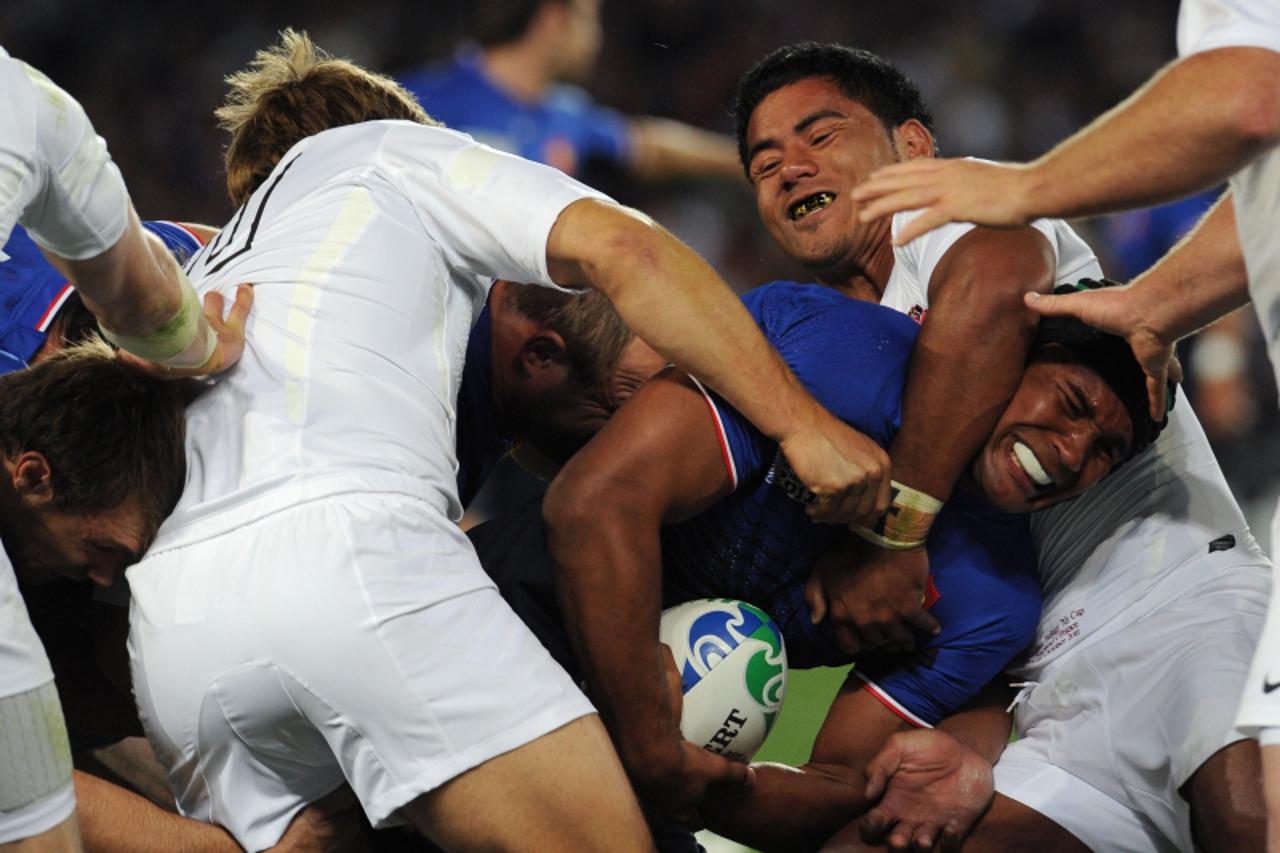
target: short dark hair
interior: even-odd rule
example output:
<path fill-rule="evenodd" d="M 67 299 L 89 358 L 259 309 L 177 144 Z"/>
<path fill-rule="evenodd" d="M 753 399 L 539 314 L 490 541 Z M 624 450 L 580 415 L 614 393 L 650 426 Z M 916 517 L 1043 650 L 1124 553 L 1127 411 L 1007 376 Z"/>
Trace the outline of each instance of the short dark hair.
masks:
<path fill-rule="evenodd" d="M 118 357 L 100 338 L 61 350 L 31 367 L 0 376 L 0 450 L 11 457 L 27 451 L 38 451 L 48 460 L 56 509 L 77 512 L 106 512 L 131 501 L 137 501 L 147 521 L 157 527 L 175 506 L 184 489 L 186 472 L 184 408 L 178 384 L 155 379 Z"/>
<path fill-rule="evenodd" d="M 745 170 L 747 166 L 747 129 L 753 111 L 766 96 L 778 89 L 805 79 L 822 78 L 833 81 L 845 96 L 860 103 L 879 119 L 889 133 L 908 119 L 917 119 L 933 135 L 933 118 L 915 84 L 890 62 L 867 50 L 834 43 L 801 42 L 776 49 L 757 62 L 740 80 L 733 111 L 735 119 L 739 156 Z"/>
<path fill-rule="evenodd" d="M 472 39 L 485 48 L 497 47 L 516 41 L 526 34 L 537 12 L 547 2 L 568 2 L 568 0 L 477 0 L 471 10 L 468 29 Z"/>
<path fill-rule="evenodd" d="M 1128 453 L 1122 462 L 1132 458 L 1154 442 L 1168 422 L 1167 414 L 1176 399 L 1176 383 L 1169 379 L 1166 389 L 1166 412 L 1158 422 L 1150 417 L 1146 375 L 1126 340 L 1091 327 L 1073 317 L 1045 317 L 1040 322 L 1032 350 L 1032 356 L 1045 345 L 1056 344 L 1065 347 L 1084 365 L 1097 373 L 1118 396 L 1129 415 L 1133 428 L 1133 440 Z M 1077 283 L 1057 285 L 1052 292 L 1057 295 L 1115 286 L 1117 282 L 1105 279 L 1100 280 L 1084 279 Z"/>
<path fill-rule="evenodd" d="M 568 293 L 541 286 L 512 283 L 508 292 L 511 306 L 520 314 L 556 332 L 565 340 L 571 375 L 574 380 L 585 387 L 595 387 L 608 380 L 617 366 L 624 350 L 634 337 L 634 333 L 625 323 L 607 297 L 594 290 Z"/>

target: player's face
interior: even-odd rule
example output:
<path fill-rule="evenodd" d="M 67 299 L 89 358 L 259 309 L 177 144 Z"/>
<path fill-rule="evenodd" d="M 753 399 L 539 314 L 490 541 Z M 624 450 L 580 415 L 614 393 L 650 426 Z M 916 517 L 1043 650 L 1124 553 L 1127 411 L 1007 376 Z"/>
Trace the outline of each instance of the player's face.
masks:
<path fill-rule="evenodd" d="M 10 554 L 17 569 L 25 579 L 38 581 L 55 575 L 76 580 L 90 580 L 100 586 L 111 586 L 127 567 L 140 559 L 155 532 L 136 503 L 128 502 L 122 506 L 106 512 L 82 513 L 47 508 L 35 510 L 22 521 L 22 530 L 18 536 L 16 546 Z"/>
<path fill-rule="evenodd" d="M 1030 363 L 1013 397 L 972 468 L 975 483 L 992 504 L 1008 512 L 1031 512 L 1078 494 L 1101 480 L 1127 453 L 1133 439 L 1132 422 L 1120 398 L 1097 373 L 1074 360 L 1063 348 L 1056 347 L 1047 347 Z"/>
<path fill-rule="evenodd" d="M 606 382 L 595 388 L 586 388 L 566 377 L 558 387 L 545 390 L 522 407 L 525 412 L 521 436 L 556 463 L 563 464 L 600 430 L 612 415 L 636 390 L 664 367 L 667 362 L 639 338 L 632 340 L 623 351 L 616 369 Z"/>
<path fill-rule="evenodd" d="M 900 159 L 894 142 L 881 121 L 863 105 L 846 97 L 832 80 L 811 77 L 773 91 L 754 109 L 747 128 L 748 170 L 762 221 L 775 241 L 790 257 L 819 275 L 858 264 L 859 258 L 889 239 L 889 219 L 864 225 L 857 220 L 860 205 L 852 199 L 851 190 L 877 169 Z"/>
<path fill-rule="evenodd" d="M 600 0 L 568 0 L 567 7 L 565 45 L 558 58 L 557 77 L 569 80 L 583 80 L 588 77 L 599 54 L 603 37 L 600 16 Z"/>

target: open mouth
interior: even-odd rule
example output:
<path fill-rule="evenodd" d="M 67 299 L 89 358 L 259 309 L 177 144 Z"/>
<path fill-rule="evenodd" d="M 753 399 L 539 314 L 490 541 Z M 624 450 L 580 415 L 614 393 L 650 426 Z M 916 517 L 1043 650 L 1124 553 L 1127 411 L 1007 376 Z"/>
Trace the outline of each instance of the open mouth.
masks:
<path fill-rule="evenodd" d="M 1046 489 L 1054 485 L 1053 479 L 1045 470 L 1033 451 L 1022 442 L 1014 440 L 1012 454 L 1015 462 L 1028 476 L 1038 489 Z"/>
<path fill-rule="evenodd" d="M 829 192 L 821 191 L 798 201 L 789 208 L 789 216 L 792 221 L 798 221 L 813 213 L 830 205 L 835 200 L 835 195 Z"/>

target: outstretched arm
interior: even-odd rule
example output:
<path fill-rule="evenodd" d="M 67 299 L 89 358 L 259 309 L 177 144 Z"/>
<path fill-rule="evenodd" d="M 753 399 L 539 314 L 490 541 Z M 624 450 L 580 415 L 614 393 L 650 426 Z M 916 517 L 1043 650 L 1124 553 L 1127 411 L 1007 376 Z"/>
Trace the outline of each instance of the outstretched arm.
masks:
<path fill-rule="evenodd" d="M 896 238 L 902 244 L 948 221 L 970 221 L 993 226 L 1021 225 L 1040 217 L 1065 217 L 1089 215 L 1164 202 L 1219 184 L 1280 141 L 1280 52 L 1254 47 L 1227 47 L 1196 54 L 1168 65 L 1128 99 L 1031 164 L 991 164 L 962 160 L 913 161 L 883 168 L 855 190 L 855 197 L 867 204 L 861 214 L 865 222 L 897 211 L 923 208 L 927 210 Z"/>
<path fill-rule="evenodd" d="M 677 712 L 667 681 L 667 653 L 657 637 L 663 585 L 659 533 L 662 524 L 696 513 L 728 491 L 730 485 L 706 401 L 688 379 L 664 375 L 643 386 L 588 445 L 571 459 L 549 489 L 544 503 L 549 549 L 556 564 L 558 588 L 566 630 L 585 672 L 590 690 L 643 803 L 652 811 L 691 823 L 705 787 L 715 780 L 745 781 L 748 769 L 681 739 Z"/>
<path fill-rule="evenodd" d="M 817 849 L 830 835 L 864 812 L 873 801 L 866 796 L 867 780 L 864 768 L 892 734 L 912 728 L 864 689 L 862 681 L 850 676 L 833 702 L 815 742 L 810 759 L 799 768 L 767 763 L 754 764 L 755 778 L 751 787 L 712 791 L 701 810 L 709 828 L 719 834 L 761 850 L 778 851 Z"/>
<path fill-rule="evenodd" d="M 608 203 L 587 199 L 570 204 L 561 214 L 548 238 L 547 255 L 553 281 L 564 286 L 591 286 L 606 294 L 635 333 L 666 358 L 713 388 L 766 435 L 778 442 L 795 472 L 819 498 L 812 509 L 815 520 L 847 523 L 888 506 L 887 454 L 871 440 L 834 418 L 805 391 L 728 287 L 699 256 L 643 215 Z"/>
<path fill-rule="evenodd" d="M 742 167 L 738 157 L 736 143 L 732 138 L 673 120 L 654 117 L 636 117 L 630 121 L 631 167 L 642 177 L 653 180 L 668 178 L 709 176 L 730 179 L 741 179 Z"/>

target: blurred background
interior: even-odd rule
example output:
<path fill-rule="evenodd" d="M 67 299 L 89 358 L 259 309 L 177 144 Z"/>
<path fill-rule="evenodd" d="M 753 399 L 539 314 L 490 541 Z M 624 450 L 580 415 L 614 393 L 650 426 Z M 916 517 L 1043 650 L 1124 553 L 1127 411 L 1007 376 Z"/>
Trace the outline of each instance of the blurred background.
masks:
<path fill-rule="evenodd" d="M 829 0 L 606 0 L 599 10 L 599 55 L 569 72 L 592 99 L 623 114 L 666 117 L 720 133 L 733 133 L 729 111 L 738 77 L 763 53 L 781 44 L 806 39 L 841 41 L 873 50 L 898 64 L 918 83 L 934 111 L 943 153 L 1003 159 L 1031 159 L 1123 98 L 1174 56 L 1175 0 L 997 0 L 836 3 Z M 227 0 L 197 16 L 197 7 L 146 0 L 0 0 L 0 45 L 49 74 L 80 100 L 109 144 L 143 216 L 222 224 L 232 212 L 221 184 L 221 138 L 211 114 L 224 93 L 223 76 L 242 67 L 286 25 L 306 30 L 327 51 L 399 77 L 452 57 L 467 45 L 478 9 L 495 0 L 436 0 L 414 3 L 383 0 L 249 3 Z M 1190 395 L 1259 539 L 1270 549 L 1268 523 L 1280 486 L 1280 443 L 1275 392 L 1254 316 L 1245 308 L 1186 346 L 1182 353 Z M 741 175 L 640 181 L 622 164 L 587 157 L 576 169 L 578 176 L 654 216 L 705 255 L 737 289 L 778 278 L 805 279 L 775 248 L 758 223 L 751 195 Z M 1079 223 L 1112 278 L 1129 279 L 1159 257 L 1197 218 L 1214 197 L 1212 193 L 1165 208 Z M 788 741 L 761 756 L 794 760 L 812 733 L 795 717 L 820 715 L 826 699 L 814 696 L 808 710 L 788 705 Z M 827 678 L 820 689 L 834 691 L 839 679 Z"/>

